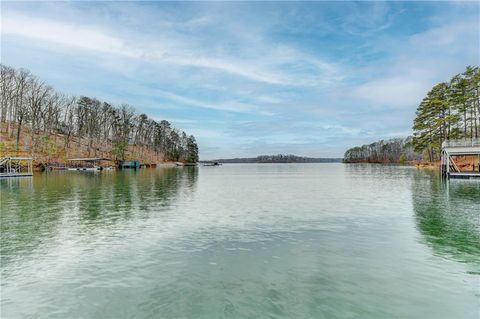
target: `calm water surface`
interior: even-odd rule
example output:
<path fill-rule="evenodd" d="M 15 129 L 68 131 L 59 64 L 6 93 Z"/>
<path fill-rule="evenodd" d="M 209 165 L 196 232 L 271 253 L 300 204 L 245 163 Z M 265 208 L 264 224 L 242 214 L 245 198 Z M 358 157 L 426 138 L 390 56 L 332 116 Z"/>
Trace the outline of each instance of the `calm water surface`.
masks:
<path fill-rule="evenodd" d="M 480 318 L 480 182 L 470 181 L 441 182 L 436 173 L 395 166 L 329 164 L 260 165 L 248 164 L 190 168 L 162 168 L 137 171 L 91 173 L 63 172 L 35 175 L 33 179 L 1 179 L 1 318 Z"/>

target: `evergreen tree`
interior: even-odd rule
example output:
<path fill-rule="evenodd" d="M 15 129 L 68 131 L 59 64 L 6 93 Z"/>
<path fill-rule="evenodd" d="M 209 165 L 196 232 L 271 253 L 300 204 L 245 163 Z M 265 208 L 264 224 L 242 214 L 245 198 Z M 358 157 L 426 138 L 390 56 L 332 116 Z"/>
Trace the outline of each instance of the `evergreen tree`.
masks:
<path fill-rule="evenodd" d="M 197 162 L 199 159 L 198 151 L 198 147 L 194 136 L 192 135 L 190 135 L 187 139 L 186 147 L 187 153 L 187 155 L 186 160 L 189 162 Z"/>
<path fill-rule="evenodd" d="M 455 75 L 448 83 L 441 83 L 436 85 L 427 94 L 420 104 L 417 109 L 413 127 L 413 144 L 416 151 L 425 154 L 429 161 L 439 160 L 442 142 L 446 140 L 457 139 L 471 139 L 479 137 L 480 115 L 480 68 L 468 66 L 464 73 Z"/>

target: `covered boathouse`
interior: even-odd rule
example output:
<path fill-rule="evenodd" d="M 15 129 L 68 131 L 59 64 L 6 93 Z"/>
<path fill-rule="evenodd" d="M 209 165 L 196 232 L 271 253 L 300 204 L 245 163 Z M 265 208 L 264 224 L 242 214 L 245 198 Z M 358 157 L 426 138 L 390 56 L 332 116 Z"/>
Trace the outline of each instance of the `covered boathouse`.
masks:
<path fill-rule="evenodd" d="M 30 157 L 20 157 L 8 156 L 0 159 L 0 178 L 5 177 L 14 177 L 33 176 L 33 159 Z"/>
<path fill-rule="evenodd" d="M 458 178 L 467 179 L 480 178 L 480 138 L 473 139 L 449 140 L 442 142 L 442 150 L 441 165 L 442 175 L 447 178 Z M 469 165 L 459 165 L 459 159 L 467 160 Z"/>

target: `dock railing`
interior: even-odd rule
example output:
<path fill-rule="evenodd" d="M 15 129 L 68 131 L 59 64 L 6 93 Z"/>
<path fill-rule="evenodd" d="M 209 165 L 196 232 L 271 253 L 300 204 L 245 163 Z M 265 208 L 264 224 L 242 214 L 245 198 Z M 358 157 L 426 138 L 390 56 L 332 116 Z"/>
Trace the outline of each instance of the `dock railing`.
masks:
<path fill-rule="evenodd" d="M 465 139 L 453 140 L 449 140 L 443 141 L 442 146 L 442 148 L 467 147 L 480 147 L 480 138 L 475 138 L 471 139 Z"/>

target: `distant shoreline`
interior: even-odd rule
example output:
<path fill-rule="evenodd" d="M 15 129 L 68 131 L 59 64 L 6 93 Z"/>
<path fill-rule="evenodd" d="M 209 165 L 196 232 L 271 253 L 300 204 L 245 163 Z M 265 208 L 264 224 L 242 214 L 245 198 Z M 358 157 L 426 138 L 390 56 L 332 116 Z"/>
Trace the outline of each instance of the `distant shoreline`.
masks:
<path fill-rule="evenodd" d="M 316 162 L 218 162 L 217 160 L 218 163 L 223 164 L 352 164 L 350 163 L 345 163 L 341 161 L 336 161 Z M 212 161 L 206 160 L 204 161 L 200 161 L 198 162 L 199 164 L 216 162 L 217 161 Z"/>
<path fill-rule="evenodd" d="M 339 163 L 343 162 L 343 158 L 320 158 L 306 157 L 288 154 L 289 155 L 279 154 L 277 155 L 260 155 L 256 157 L 242 158 L 221 159 L 217 159 L 208 161 L 202 161 L 205 162 L 233 163 Z"/>

